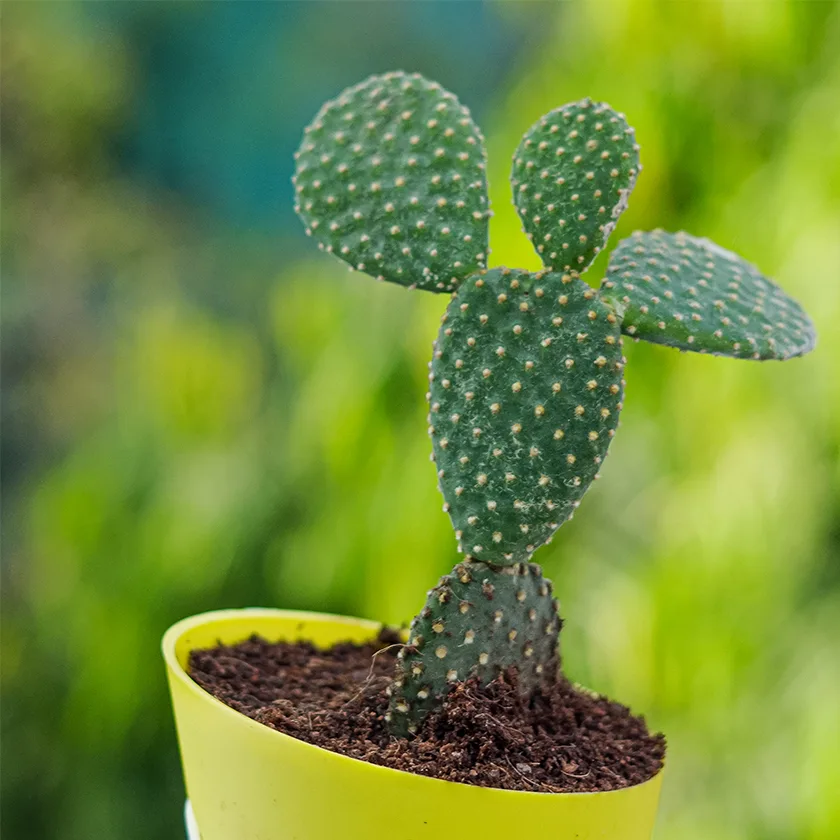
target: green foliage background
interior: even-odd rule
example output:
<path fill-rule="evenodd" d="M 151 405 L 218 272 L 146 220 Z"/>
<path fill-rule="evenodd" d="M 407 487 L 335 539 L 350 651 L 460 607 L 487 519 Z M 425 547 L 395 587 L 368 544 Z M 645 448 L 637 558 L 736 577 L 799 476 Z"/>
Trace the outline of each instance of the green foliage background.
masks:
<path fill-rule="evenodd" d="M 207 609 L 257 604 L 319 609 L 403 622 L 421 605 L 425 591 L 455 560 L 454 540 L 437 494 L 424 419 L 425 366 L 445 299 L 376 283 L 303 246 L 301 231 L 287 219 L 270 235 L 221 222 L 178 193 L 146 183 L 115 166 L 111 140 L 128 118 L 137 78 L 121 42 L 72 25 L 85 15 L 78 3 L 5 4 L 3 10 L 3 273 L 4 455 L 2 820 L 8 837 L 61 839 L 177 837 L 183 792 L 158 645 L 163 629 L 182 616 Z M 821 339 L 814 355 L 784 365 L 735 362 L 631 345 L 624 421 L 602 475 L 574 520 L 540 556 L 562 600 L 564 661 L 571 677 L 632 705 L 668 734 L 670 750 L 658 840 L 833 840 L 840 835 L 840 55 L 840 9 L 835 2 L 488 3 L 483 13 L 521 42 L 480 116 L 489 143 L 493 263 L 537 267 L 509 200 L 509 157 L 531 121 L 558 104 L 590 94 L 626 112 L 641 144 L 644 171 L 616 236 L 659 225 L 708 236 L 756 262 L 813 313 Z M 336 29 L 334 62 L 345 61 L 348 84 L 387 64 L 361 65 L 358 45 L 338 37 L 349 12 L 375 29 L 380 4 L 312 4 L 308 13 Z M 303 72 L 260 84 L 292 86 L 307 118 L 325 92 Z M 142 4 L 144 26 L 167 14 L 202 16 L 212 4 Z M 454 88 L 457 52 L 440 61 L 440 81 Z M 278 29 L 275 48 L 305 52 Z M 607 260 L 601 256 L 589 276 L 599 279 Z M 485 53 L 466 76 L 493 63 Z"/>

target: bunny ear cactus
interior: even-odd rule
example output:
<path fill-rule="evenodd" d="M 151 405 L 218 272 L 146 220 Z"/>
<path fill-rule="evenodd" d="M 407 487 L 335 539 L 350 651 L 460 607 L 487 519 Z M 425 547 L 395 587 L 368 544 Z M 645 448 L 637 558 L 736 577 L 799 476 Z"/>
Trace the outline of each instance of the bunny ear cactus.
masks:
<path fill-rule="evenodd" d="M 428 421 L 439 484 L 464 560 L 442 578 L 411 625 L 390 690 L 389 725 L 394 736 L 411 736 L 456 683 L 476 676 L 485 684 L 510 667 L 517 671 L 519 688 L 527 694 L 556 679 L 559 671 L 557 601 L 532 556 L 572 514 L 599 471 L 616 430 L 624 398 L 622 334 L 687 350 L 754 359 L 785 359 L 809 352 L 817 341 L 812 323 L 800 306 L 749 263 L 714 244 L 685 233 L 639 232 L 618 243 L 599 291 L 580 280 L 607 241 L 627 203 L 641 168 L 634 131 L 611 106 L 585 99 L 551 111 L 529 128 L 514 156 L 511 178 L 516 209 L 546 269 L 538 273 L 487 267 L 489 213 L 483 139 L 468 112 L 450 92 L 416 74 L 390 73 L 374 76 L 326 103 L 307 130 L 296 158 L 296 208 L 310 236 L 353 269 L 412 288 L 452 293 L 429 364 Z"/>

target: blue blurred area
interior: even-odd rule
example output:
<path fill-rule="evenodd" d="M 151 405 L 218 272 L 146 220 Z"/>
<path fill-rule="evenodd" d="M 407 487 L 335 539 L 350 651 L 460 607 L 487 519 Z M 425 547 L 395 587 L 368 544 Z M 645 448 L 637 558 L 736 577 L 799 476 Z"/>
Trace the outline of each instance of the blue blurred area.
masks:
<path fill-rule="evenodd" d="M 488 4 L 477 2 L 350 2 L 286 3 L 245 1 L 241 2 L 144 4 L 140 3 L 92 3 L 83 7 L 92 24 L 123 44 L 131 69 L 132 106 L 130 116 L 115 139 L 121 168 L 126 173 L 178 194 L 229 224 L 269 231 L 293 223 L 291 179 L 292 155 L 299 141 L 301 127 L 313 117 L 313 103 L 333 96 L 351 81 L 391 69 L 418 70 L 458 92 L 480 120 L 495 89 L 509 73 L 522 44 L 521 33 L 503 22 Z"/>

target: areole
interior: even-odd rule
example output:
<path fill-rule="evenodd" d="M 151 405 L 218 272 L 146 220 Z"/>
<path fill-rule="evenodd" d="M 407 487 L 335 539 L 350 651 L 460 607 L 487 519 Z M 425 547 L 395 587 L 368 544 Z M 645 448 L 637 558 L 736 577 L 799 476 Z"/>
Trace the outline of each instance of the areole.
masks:
<path fill-rule="evenodd" d="M 467 840 L 536 836 L 552 840 L 649 840 L 652 834 L 663 772 L 643 784 L 604 793 L 551 794 L 490 789 L 442 781 L 362 762 L 305 743 L 264 726 L 222 704 L 198 686 L 185 671 L 191 650 L 224 642 L 232 645 L 256 633 L 271 641 L 307 640 L 324 647 L 343 640 L 363 642 L 378 634 L 379 623 L 322 614 L 266 609 L 216 611 L 185 619 L 169 629 L 163 638 L 163 651 L 171 691 L 187 789 L 202 840 L 366 840 L 398 836 L 403 840 L 428 840 L 452 837 Z"/>

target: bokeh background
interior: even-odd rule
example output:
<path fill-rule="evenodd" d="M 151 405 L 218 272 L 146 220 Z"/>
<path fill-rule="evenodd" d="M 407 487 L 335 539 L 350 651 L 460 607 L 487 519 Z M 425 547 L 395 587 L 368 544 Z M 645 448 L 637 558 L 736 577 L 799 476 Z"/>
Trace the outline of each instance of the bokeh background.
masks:
<path fill-rule="evenodd" d="M 835 840 L 840 834 L 840 162 L 840 8 L 837 3 L 616 1 L 599 3 L 121 2 L 5 2 L 2 9 L 3 539 L 2 576 L 2 836 L 54 840 L 180 838 L 183 786 L 158 646 L 165 627 L 188 614 L 220 607 L 278 604 L 405 622 L 420 605 L 425 591 L 457 558 L 436 487 L 423 418 L 426 364 L 445 299 L 376 283 L 315 250 L 292 213 L 291 158 L 302 128 L 323 100 L 374 71 L 419 70 L 460 94 L 489 136 L 493 263 L 537 267 L 509 202 L 508 161 L 522 131 L 551 107 L 590 94 L 626 112 L 637 130 L 645 169 L 613 242 L 637 228 L 663 226 L 709 236 L 758 263 L 813 313 L 821 338 L 816 354 L 782 365 L 719 360 L 641 344 L 628 347 L 628 397 L 612 455 L 578 515 L 540 556 L 562 597 L 565 666 L 572 677 L 631 705 L 668 734 L 671 749 L 657 840 Z M 587 277 L 597 282 L 607 261 L 602 255 Z"/>

